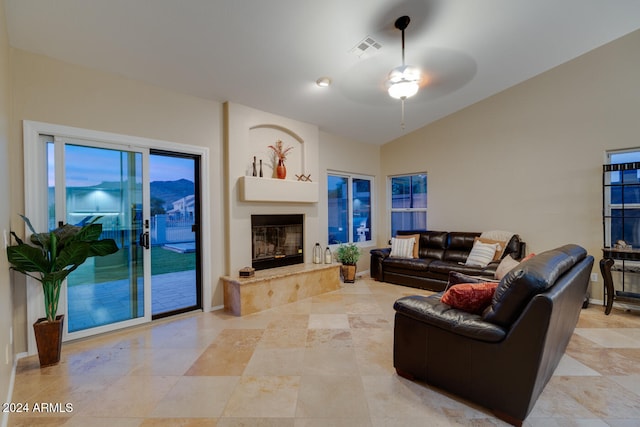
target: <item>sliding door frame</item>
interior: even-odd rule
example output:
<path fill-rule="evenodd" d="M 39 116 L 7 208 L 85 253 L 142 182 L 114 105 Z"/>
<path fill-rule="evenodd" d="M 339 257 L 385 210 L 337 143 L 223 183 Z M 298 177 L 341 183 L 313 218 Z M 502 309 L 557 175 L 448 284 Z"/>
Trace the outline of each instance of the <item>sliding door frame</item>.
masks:
<path fill-rule="evenodd" d="M 166 141 L 84 129 L 41 122 L 24 120 L 23 125 L 25 215 L 30 219 L 37 230 L 47 230 L 47 216 L 48 210 L 46 193 L 48 184 L 46 150 L 41 146 L 40 135 L 50 135 L 58 137 L 89 140 L 107 144 L 115 144 L 124 149 L 128 146 L 177 152 L 200 156 L 200 178 L 201 184 L 199 197 L 202 201 L 201 208 L 202 260 L 211 259 L 210 226 L 211 222 L 209 196 L 209 148 Z M 31 324 L 44 315 L 43 297 L 40 283 L 27 277 L 27 323 Z M 209 262 L 202 262 L 202 283 L 203 311 L 210 311 L 212 296 L 211 281 L 211 268 Z M 28 328 L 28 354 L 36 354 L 37 350 L 32 328 Z M 30 234 L 25 224 L 25 235 Z"/>

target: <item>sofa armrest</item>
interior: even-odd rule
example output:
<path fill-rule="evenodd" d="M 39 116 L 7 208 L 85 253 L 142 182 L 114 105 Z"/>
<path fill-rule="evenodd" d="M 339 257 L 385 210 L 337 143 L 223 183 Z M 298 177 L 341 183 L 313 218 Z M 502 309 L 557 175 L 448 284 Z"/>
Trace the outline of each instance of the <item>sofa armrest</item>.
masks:
<path fill-rule="evenodd" d="M 380 248 L 378 249 L 374 249 L 370 251 L 370 274 L 373 279 L 379 281 L 383 281 L 383 271 L 382 264 L 385 259 L 388 258 L 391 252 L 391 248 Z"/>
<path fill-rule="evenodd" d="M 497 325 L 484 321 L 480 315 L 473 314 L 460 310 L 452 308 L 448 305 L 440 302 L 441 293 L 428 296 L 409 296 L 398 299 L 394 304 L 394 308 L 396 312 L 407 316 L 421 322 L 429 324 L 458 335 L 487 342 L 501 342 L 506 336 L 507 330 Z"/>

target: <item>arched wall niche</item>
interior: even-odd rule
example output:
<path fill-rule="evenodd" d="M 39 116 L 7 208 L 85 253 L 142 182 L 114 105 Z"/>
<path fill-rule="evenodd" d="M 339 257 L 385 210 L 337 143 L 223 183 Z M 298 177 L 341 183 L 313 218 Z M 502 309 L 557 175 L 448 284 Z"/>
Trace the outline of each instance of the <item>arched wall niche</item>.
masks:
<path fill-rule="evenodd" d="M 286 162 L 287 174 L 287 179 L 296 179 L 294 175 L 301 175 L 306 173 L 305 142 L 303 138 L 291 129 L 277 124 L 264 123 L 249 127 L 249 144 L 258 164 L 262 158 L 263 164 L 263 173 L 265 177 L 274 177 L 274 172 L 277 161 L 272 150 L 268 146 L 275 145 L 278 140 L 282 140 L 284 148 L 292 147 L 292 150 L 288 153 Z M 247 175 L 251 174 L 252 170 L 252 158 L 247 166 Z"/>

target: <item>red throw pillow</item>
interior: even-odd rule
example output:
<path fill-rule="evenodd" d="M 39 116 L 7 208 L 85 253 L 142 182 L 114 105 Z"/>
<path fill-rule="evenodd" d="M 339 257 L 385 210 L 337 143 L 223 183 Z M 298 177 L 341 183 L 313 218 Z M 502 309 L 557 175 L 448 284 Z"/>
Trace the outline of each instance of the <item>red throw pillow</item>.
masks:
<path fill-rule="evenodd" d="M 484 309 L 490 304 L 498 284 L 497 282 L 485 282 L 483 283 L 465 283 L 452 286 L 441 296 L 441 302 L 451 306 L 453 308 L 476 314 L 481 314 Z"/>

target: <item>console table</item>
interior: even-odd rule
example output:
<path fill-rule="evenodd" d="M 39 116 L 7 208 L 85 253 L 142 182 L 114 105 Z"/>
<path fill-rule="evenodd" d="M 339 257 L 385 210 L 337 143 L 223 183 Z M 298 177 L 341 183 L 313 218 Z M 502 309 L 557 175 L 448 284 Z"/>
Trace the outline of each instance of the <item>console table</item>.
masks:
<path fill-rule="evenodd" d="M 629 303 L 640 304 L 640 293 L 625 291 L 624 274 L 629 273 L 636 274 L 640 273 L 640 264 L 632 265 L 626 265 L 626 261 L 636 262 L 640 262 L 640 249 L 625 249 L 603 248 L 603 258 L 600 262 L 600 268 L 604 283 L 603 288 L 605 299 L 605 315 L 610 314 L 614 300 Z M 616 290 L 613 281 L 611 271 L 618 271 L 622 272 L 621 290 Z M 621 265 L 615 266 L 615 260 L 621 261 Z"/>

